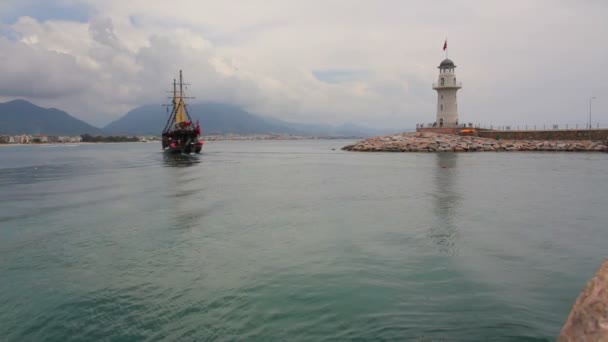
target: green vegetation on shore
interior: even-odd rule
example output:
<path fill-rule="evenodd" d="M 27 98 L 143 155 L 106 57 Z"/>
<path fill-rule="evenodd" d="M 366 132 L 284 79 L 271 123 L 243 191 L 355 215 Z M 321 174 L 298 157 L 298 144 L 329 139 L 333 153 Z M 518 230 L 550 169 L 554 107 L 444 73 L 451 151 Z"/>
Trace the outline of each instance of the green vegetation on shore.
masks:
<path fill-rule="evenodd" d="M 133 136 L 132 137 L 126 136 L 94 136 L 87 134 L 83 134 L 82 136 L 81 134 L 82 142 L 99 142 L 103 143 L 114 142 L 138 142 L 139 140 L 137 137 Z"/>

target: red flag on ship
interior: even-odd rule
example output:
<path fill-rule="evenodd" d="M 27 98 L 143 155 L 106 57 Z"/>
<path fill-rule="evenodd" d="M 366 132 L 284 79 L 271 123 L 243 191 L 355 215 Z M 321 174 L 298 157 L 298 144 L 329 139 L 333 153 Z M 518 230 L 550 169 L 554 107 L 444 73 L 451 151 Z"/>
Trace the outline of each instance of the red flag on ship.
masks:
<path fill-rule="evenodd" d="M 443 46 L 443 50 L 444 52 L 447 48 L 447 39 L 446 39 Z"/>
<path fill-rule="evenodd" d="M 201 134 L 200 125 L 198 119 L 197 121 L 196 130 L 196 134 L 199 135 Z"/>

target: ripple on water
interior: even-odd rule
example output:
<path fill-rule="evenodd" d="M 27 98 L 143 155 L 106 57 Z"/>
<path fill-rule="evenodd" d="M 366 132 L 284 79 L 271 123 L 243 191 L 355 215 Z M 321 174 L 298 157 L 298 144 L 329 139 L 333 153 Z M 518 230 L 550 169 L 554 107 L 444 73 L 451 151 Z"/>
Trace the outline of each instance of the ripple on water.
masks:
<path fill-rule="evenodd" d="M 32 149 L 28 156 L 3 151 L 0 184 L 0 341 L 132 341 L 219 340 L 324 341 L 361 340 L 532 341 L 553 340 L 582 284 L 594 272 L 608 239 L 605 223 L 608 213 L 604 208 L 607 181 L 606 160 L 600 156 L 525 154 L 432 155 L 428 154 L 360 154 L 329 151 L 336 141 L 211 143 L 204 156 L 170 158 L 148 144 L 88 146 L 76 149 Z"/>

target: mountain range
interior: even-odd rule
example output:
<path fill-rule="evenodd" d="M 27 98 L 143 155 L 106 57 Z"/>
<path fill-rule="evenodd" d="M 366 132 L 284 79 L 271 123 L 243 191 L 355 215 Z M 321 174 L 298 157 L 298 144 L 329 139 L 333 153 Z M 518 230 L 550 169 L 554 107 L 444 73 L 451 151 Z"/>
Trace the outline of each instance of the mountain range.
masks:
<path fill-rule="evenodd" d="M 74 117 L 63 111 L 53 108 L 42 108 L 24 100 L 15 100 L 4 103 L 0 103 L 0 134 L 35 134 L 58 135 L 76 135 L 85 134 L 100 135 L 105 133 L 102 130 Z"/>
<path fill-rule="evenodd" d="M 268 122 L 262 118 L 249 113 L 238 107 L 230 105 L 213 103 L 204 103 L 200 104 L 193 104 L 188 106 L 188 111 L 194 122 L 199 121 L 204 134 L 223 134 L 227 133 L 250 134 L 279 133 L 291 133 L 289 128 L 280 124 Z M 158 135 L 166 123 L 170 113 L 166 112 L 167 107 L 162 107 L 158 105 L 146 105 L 134 109 L 130 111 L 124 116 L 104 127 L 104 131 L 110 134 Z"/>
<path fill-rule="evenodd" d="M 87 134 L 96 135 L 159 135 L 167 120 L 168 114 L 165 107 L 154 105 L 147 105 L 135 108 L 117 120 L 102 128 L 97 128 L 71 116 L 67 113 L 53 108 L 43 108 L 23 100 L 16 100 L 5 103 L 0 103 L 0 134 L 28 134 L 73 135 Z M 351 124 L 336 126 L 317 124 L 304 124 L 288 122 L 272 118 L 268 118 L 253 114 L 233 105 L 219 103 L 206 102 L 188 106 L 189 113 L 194 121 L 199 121 L 204 134 L 289 134 L 309 136 L 346 137 L 360 137 L 390 133 L 382 130 L 375 130 Z"/>

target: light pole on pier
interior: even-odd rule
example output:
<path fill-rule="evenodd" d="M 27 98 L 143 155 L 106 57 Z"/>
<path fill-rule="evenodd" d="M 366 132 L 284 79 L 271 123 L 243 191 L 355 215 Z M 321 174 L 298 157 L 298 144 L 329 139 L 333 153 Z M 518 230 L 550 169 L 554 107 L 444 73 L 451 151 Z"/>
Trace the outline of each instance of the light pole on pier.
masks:
<path fill-rule="evenodd" d="M 592 111 L 592 100 L 596 99 L 596 97 L 591 97 L 589 101 L 589 130 L 593 129 L 592 128 L 592 121 L 591 117 Z"/>

